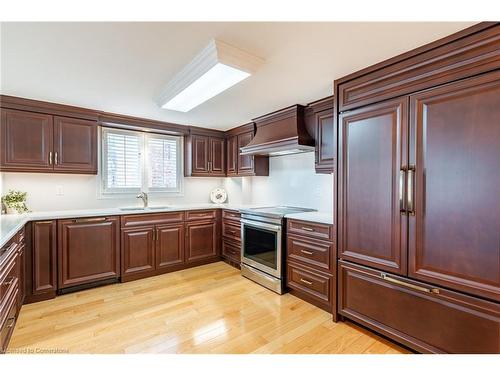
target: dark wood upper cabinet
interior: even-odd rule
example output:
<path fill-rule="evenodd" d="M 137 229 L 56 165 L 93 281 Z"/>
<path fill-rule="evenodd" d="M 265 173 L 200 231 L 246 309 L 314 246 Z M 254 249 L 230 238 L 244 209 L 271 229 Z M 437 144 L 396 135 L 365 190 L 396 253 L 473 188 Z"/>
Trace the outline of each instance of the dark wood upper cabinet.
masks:
<path fill-rule="evenodd" d="M 407 216 L 400 214 L 399 190 L 400 182 L 400 170 L 404 169 L 407 163 L 407 140 L 408 98 L 404 98 L 367 107 L 341 114 L 339 118 L 341 149 L 341 178 L 339 186 L 342 204 L 340 216 L 339 243 L 339 254 L 341 258 L 400 274 L 406 274 L 407 264 Z"/>
<path fill-rule="evenodd" d="M 120 264 L 119 217 L 104 217 L 100 218 L 67 219 L 58 221 L 58 275 L 59 289 L 73 286 L 86 284 L 107 279 L 120 277 Z"/>
<path fill-rule="evenodd" d="M 226 154 L 225 147 L 225 142 L 224 138 L 209 137 L 209 147 L 210 153 L 209 166 L 210 174 L 213 176 L 225 176 L 226 172 L 226 163 L 225 158 Z"/>
<path fill-rule="evenodd" d="M 97 133 L 98 129 L 96 121 L 61 117 L 31 112 L 8 109 L 2 109 L 1 118 L 1 130 L 2 134 L 1 149 L 1 170 L 19 172 L 51 172 L 68 173 L 97 174 Z"/>
<path fill-rule="evenodd" d="M 186 236 L 185 251 L 185 259 L 186 263 L 190 263 L 209 259 L 217 257 L 219 252 L 218 245 L 219 240 L 218 236 L 217 221 L 194 221 L 185 223 Z"/>
<path fill-rule="evenodd" d="M 226 141 L 227 145 L 226 151 L 227 169 L 226 167 L 227 172 L 227 176 L 236 176 L 238 172 L 237 166 L 238 156 L 238 138 L 235 134 L 235 136 L 229 136 Z"/>
<path fill-rule="evenodd" d="M 155 236 L 156 242 L 155 247 L 156 269 L 165 269 L 184 264 L 184 223 L 177 223 L 179 224 L 160 225 L 156 227 L 156 232 Z"/>
<path fill-rule="evenodd" d="M 209 136 L 200 136 L 194 135 L 191 136 L 192 140 L 192 174 L 209 174 Z"/>
<path fill-rule="evenodd" d="M 97 123 L 93 121 L 61 117 L 54 117 L 54 170 L 64 172 L 97 174 Z"/>
<path fill-rule="evenodd" d="M 36 221 L 32 223 L 32 289 L 31 294 L 38 295 L 47 293 L 55 295 L 57 288 L 57 223 L 54 219 L 49 221 Z"/>
<path fill-rule="evenodd" d="M 201 177 L 208 176 L 208 177 L 215 176 L 221 177 L 226 175 L 226 153 L 225 140 L 222 132 L 210 131 L 203 132 L 201 129 L 200 134 L 191 134 L 185 137 L 185 176 Z"/>
<path fill-rule="evenodd" d="M 328 97 L 308 104 L 305 115 L 306 129 L 315 140 L 315 167 L 316 173 L 324 173 L 328 174 L 334 172 L 334 162 L 336 154 L 336 138 L 334 129 L 333 96 Z"/>
<path fill-rule="evenodd" d="M 52 160 L 53 154 L 53 120 L 52 116 L 43 114 L 7 109 L 1 109 L 1 171 L 49 172 L 53 170 Z"/>
<path fill-rule="evenodd" d="M 238 135 L 238 174 L 243 175 L 248 174 L 252 174 L 254 170 L 254 157 L 250 155 L 240 155 L 239 151 L 241 147 L 245 146 L 253 139 L 254 131 L 252 130 Z"/>
<path fill-rule="evenodd" d="M 260 155 L 256 156 L 246 155 L 240 155 L 240 148 L 246 146 L 253 138 L 255 134 L 255 123 L 249 123 L 230 130 L 226 132 L 227 146 L 227 176 L 269 176 L 269 157 Z"/>
<path fill-rule="evenodd" d="M 410 164 L 415 165 L 415 216 L 410 216 L 409 275 L 417 279 L 442 285 L 465 292 L 500 301 L 500 99 L 500 71 L 440 87 L 411 96 Z"/>
<path fill-rule="evenodd" d="M 365 105 L 409 94 L 450 82 L 498 69 L 500 60 L 500 24 L 496 22 L 483 22 L 429 44 L 374 65 L 335 81 L 339 112 Z"/>

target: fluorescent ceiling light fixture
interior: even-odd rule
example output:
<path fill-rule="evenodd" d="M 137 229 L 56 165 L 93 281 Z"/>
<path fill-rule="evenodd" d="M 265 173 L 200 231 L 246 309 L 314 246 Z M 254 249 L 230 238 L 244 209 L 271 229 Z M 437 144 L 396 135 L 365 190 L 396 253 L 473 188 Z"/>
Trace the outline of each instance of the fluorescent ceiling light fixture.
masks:
<path fill-rule="evenodd" d="M 186 112 L 233 86 L 253 74 L 263 62 L 262 59 L 226 43 L 213 39 L 206 48 L 202 51 L 182 70 L 166 86 L 158 98 L 158 104 L 165 109 Z"/>

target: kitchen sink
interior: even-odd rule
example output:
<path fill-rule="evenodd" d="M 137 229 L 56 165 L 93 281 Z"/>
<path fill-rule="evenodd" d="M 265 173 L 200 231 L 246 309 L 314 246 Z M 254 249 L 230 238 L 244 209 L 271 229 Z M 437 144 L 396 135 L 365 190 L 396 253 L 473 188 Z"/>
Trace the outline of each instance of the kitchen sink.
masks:
<path fill-rule="evenodd" d="M 118 208 L 122 211 L 149 211 L 160 210 L 169 208 L 169 206 L 151 206 L 146 208 L 142 207 L 124 207 Z"/>

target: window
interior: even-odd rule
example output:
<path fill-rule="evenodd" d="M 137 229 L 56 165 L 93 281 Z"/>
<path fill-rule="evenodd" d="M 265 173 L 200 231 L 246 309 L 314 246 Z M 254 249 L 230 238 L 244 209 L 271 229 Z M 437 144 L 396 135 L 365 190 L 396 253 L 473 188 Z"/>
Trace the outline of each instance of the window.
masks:
<path fill-rule="evenodd" d="M 103 195 L 122 194 L 134 194 L 141 191 L 163 193 L 181 193 L 181 185 L 182 162 L 181 153 L 181 137 L 110 128 L 102 128 L 102 150 L 101 154 L 102 168 L 101 191 Z"/>

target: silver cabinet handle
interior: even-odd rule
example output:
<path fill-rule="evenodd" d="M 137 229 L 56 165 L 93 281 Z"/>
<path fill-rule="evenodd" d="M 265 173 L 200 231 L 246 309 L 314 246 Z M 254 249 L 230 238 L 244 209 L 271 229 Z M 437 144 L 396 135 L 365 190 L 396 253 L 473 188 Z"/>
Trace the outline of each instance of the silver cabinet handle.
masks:
<path fill-rule="evenodd" d="M 406 189 L 405 182 L 407 169 L 405 166 L 400 169 L 399 184 L 399 198 L 400 212 L 404 214 L 406 214 L 406 210 L 405 193 L 405 187 Z"/>
<path fill-rule="evenodd" d="M 52 165 L 53 155 L 52 151 L 49 152 L 49 157 L 48 159 L 49 165 Z"/>
<path fill-rule="evenodd" d="M 308 285 L 312 285 L 314 283 L 310 281 L 305 279 L 301 278 L 300 281 Z"/>
<path fill-rule="evenodd" d="M 302 227 L 301 229 L 306 231 L 313 232 L 314 232 L 314 229 L 312 228 L 306 227 Z"/>
<path fill-rule="evenodd" d="M 57 165 L 58 163 L 58 152 L 55 152 L 54 157 L 54 164 Z"/>
<path fill-rule="evenodd" d="M 415 215 L 414 199 L 415 189 L 414 191 L 415 185 L 415 166 L 410 166 L 408 167 L 407 188 L 407 192 L 406 190 L 407 198 L 407 211 L 409 215 Z"/>
<path fill-rule="evenodd" d="M 300 251 L 305 254 L 308 255 L 313 255 L 313 252 L 302 249 Z"/>
<path fill-rule="evenodd" d="M 393 278 L 384 273 L 381 273 L 380 276 L 382 279 L 391 283 L 407 287 L 421 292 L 439 294 L 439 289 L 435 288 L 431 289 L 419 286 Z"/>

